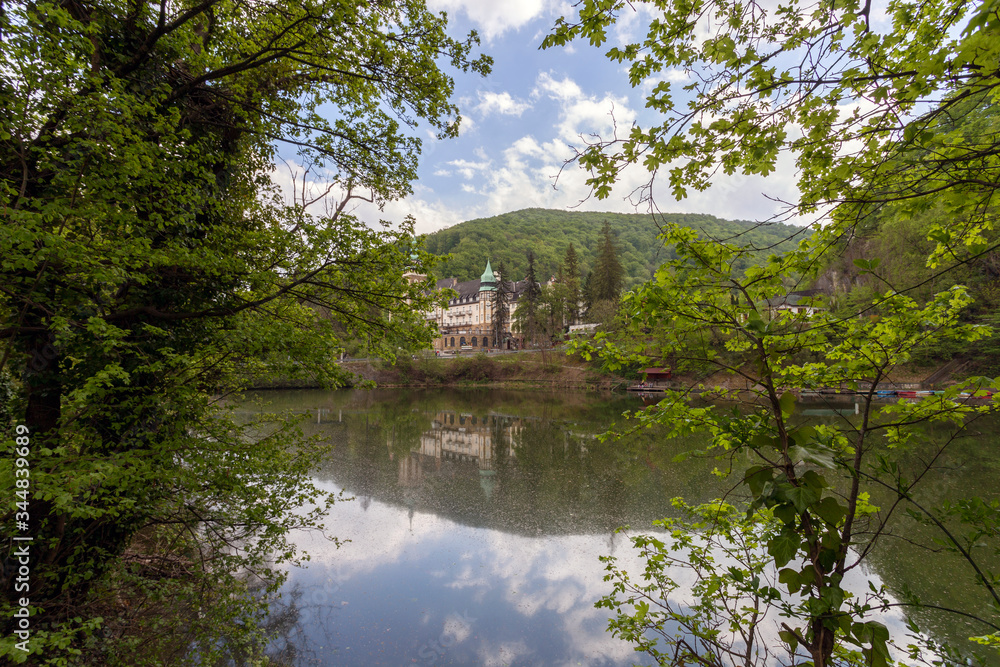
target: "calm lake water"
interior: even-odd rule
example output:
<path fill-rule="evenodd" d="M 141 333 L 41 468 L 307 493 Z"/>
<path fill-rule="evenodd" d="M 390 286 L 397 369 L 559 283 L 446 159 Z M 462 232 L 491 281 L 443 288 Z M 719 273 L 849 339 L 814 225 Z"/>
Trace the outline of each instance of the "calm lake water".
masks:
<path fill-rule="evenodd" d="M 312 555 L 305 567 L 291 569 L 279 603 L 271 609 L 282 634 L 270 649 L 279 664 L 330 666 L 480 665 L 490 667 L 646 665 L 650 660 L 606 633 L 608 614 L 593 603 L 610 591 L 599 555 L 615 555 L 635 572 L 641 569 L 625 537 L 614 532 L 622 524 L 650 533 L 652 520 L 675 514 L 669 500 L 680 495 L 693 504 L 724 495 L 734 483 L 711 474 L 717 462 L 695 459 L 676 464 L 672 458 L 699 445 L 696 440 L 664 441 L 651 430 L 606 443 L 595 437 L 642 403 L 635 397 L 480 390 L 285 391 L 261 393 L 269 409 L 303 413 L 303 429 L 328 439 L 332 450 L 314 474 L 318 487 L 354 498 L 336 505 L 327 522 L 329 533 L 349 542 L 338 548 L 315 534 L 299 533 L 296 542 Z M 980 595 L 974 588 L 955 585 L 955 563 L 942 556 L 889 547 L 874 555 L 873 566 L 854 583 L 859 591 L 867 587 L 864 575 L 895 590 L 918 589 L 926 600 L 946 604 Z M 972 442 L 956 449 L 932 490 L 937 499 L 963 493 L 996 494 L 997 456 Z M 953 640 L 983 631 L 950 622 L 930 627 L 940 638 Z M 880 619 L 902 635 L 903 617 L 898 611 Z"/>

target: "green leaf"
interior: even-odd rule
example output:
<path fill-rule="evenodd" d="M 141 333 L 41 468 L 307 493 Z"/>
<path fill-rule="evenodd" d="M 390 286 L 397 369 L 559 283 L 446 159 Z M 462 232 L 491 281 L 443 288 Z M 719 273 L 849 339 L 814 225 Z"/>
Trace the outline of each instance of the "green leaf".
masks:
<path fill-rule="evenodd" d="M 784 641 L 788 646 L 789 651 L 793 654 L 797 651 L 798 645 L 798 640 L 794 633 L 784 630 L 780 630 L 778 634 L 782 641 Z"/>
<path fill-rule="evenodd" d="M 756 497 L 760 496 L 761 492 L 766 484 L 772 481 L 774 473 L 770 467 L 762 466 L 756 466 L 748 469 L 745 474 L 744 481 L 749 487 L 752 494 Z"/>
<path fill-rule="evenodd" d="M 782 583 L 786 585 L 790 593 L 797 593 L 801 588 L 803 584 L 803 580 L 801 574 L 796 570 L 789 568 L 784 568 L 779 571 L 779 583 Z"/>
<path fill-rule="evenodd" d="M 779 399 L 779 404 L 783 419 L 789 419 L 793 413 L 796 400 L 795 395 L 790 392 L 785 392 Z"/>
<path fill-rule="evenodd" d="M 796 512 L 800 514 L 804 512 L 820 499 L 820 491 L 816 488 L 804 484 L 798 487 L 790 486 L 782 490 L 780 495 L 792 504 Z"/>
<path fill-rule="evenodd" d="M 828 496 L 810 506 L 809 511 L 831 526 L 838 526 L 845 516 L 847 512 L 847 508 L 839 503 L 834 497 Z"/>
<path fill-rule="evenodd" d="M 768 552 L 773 558 L 776 566 L 780 568 L 785 566 L 796 554 L 801 543 L 801 539 L 797 532 L 786 528 L 776 536 L 768 541 Z"/>

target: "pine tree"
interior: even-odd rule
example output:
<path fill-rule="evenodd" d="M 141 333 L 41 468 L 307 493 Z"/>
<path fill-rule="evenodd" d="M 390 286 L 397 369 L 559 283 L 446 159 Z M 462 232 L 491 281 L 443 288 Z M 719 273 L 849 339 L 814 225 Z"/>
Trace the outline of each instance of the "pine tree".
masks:
<path fill-rule="evenodd" d="M 541 293 L 541 289 L 537 280 L 534 262 L 535 260 L 533 252 L 529 250 L 527 253 L 528 267 L 526 277 L 527 284 L 524 295 L 528 302 L 532 307 L 536 307 Z"/>
<path fill-rule="evenodd" d="M 541 326 L 539 309 L 542 295 L 542 290 L 536 278 L 535 265 L 535 258 L 533 252 L 529 250 L 527 254 L 528 269 L 525 280 L 526 284 L 522 297 L 523 301 L 515 313 L 515 317 L 519 329 L 528 341 L 535 341 L 540 331 L 546 327 Z"/>
<path fill-rule="evenodd" d="M 560 284 L 564 285 L 564 292 L 566 300 L 565 312 L 570 324 L 576 324 L 579 320 L 579 304 L 581 300 L 581 286 L 579 261 L 574 247 L 571 242 L 567 249 L 561 269 L 562 274 Z"/>
<path fill-rule="evenodd" d="M 617 252 L 611 236 L 610 224 L 606 221 L 602 230 L 603 239 L 599 253 L 595 262 L 591 280 L 592 302 L 605 301 L 617 301 L 623 288 L 624 282 L 624 270 L 617 256 Z"/>
<path fill-rule="evenodd" d="M 502 260 L 498 265 L 496 288 L 492 293 L 492 329 L 493 347 L 502 348 L 507 335 L 507 329 L 509 317 L 510 290 L 504 278 L 506 274 L 506 266 Z"/>

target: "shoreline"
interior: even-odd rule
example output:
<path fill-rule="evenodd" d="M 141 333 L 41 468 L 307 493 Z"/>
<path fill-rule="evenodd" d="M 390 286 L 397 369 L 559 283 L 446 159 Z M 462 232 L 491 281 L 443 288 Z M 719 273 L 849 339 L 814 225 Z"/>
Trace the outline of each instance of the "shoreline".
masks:
<path fill-rule="evenodd" d="M 443 357 L 420 355 L 400 356 L 393 365 L 380 361 L 352 359 L 340 363 L 354 377 L 340 388 L 351 388 L 365 385 L 380 388 L 484 388 L 542 390 L 610 391 L 653 396 L 665 389 L 685 391 L 694 394 L 712 394 L 714 388 L 732 391 L 753 391 L 754 383 L 746 378 L 722 373 L 680 375 L 668 382 L 642 390 L 634 389 L 641 378 L 628 378 L 591 367 L 581 359 L 565 355 L 560 349 L 523 351 L 519 353 L 492 356 L 478 355 Z M 800 401 L 852 401 L 871 393 L 873 400 L 891 400 L 929 397 L 956 382 L 949 377 L 942 377 L 940 372 L 949 366 L 950 361 L 928 367 L 901 367 L 872 390 L 870 384 L 859 382 L 857 390 L 844 386 L 790 390 Z M 248 389 L 267 390 L 322 389 L 320 383 L 307 379 L 270 378 L 253 381 Z"/>

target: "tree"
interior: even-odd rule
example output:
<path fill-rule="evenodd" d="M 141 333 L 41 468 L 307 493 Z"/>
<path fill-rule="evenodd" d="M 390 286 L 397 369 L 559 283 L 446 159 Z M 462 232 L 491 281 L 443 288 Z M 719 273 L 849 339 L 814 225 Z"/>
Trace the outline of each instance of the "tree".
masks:
<path fill-rule="evenodd" d="M 611 235 L 610 224 L 606 221 L 601 231 L 602 237 L 600 249 L 593 268 L 590 287 L 592 302 L 605 301 L 615 301 L 620 297 L 623 286 L 624 273 Z"/>
<path fill-rule="evenodd" d="M 579 315 L 581 296 L 581 273 L 578 258 L 574 246 L 570 243 L 566 251 L 562 266 L 562 273 L 560 284 L 565 285 L 566 311 L 570 324 L 579 324 Z"/>
<path fill-rule="evenodd" d="M 999 605 L 1000 592 L 974 549 L 986 535 L 1000 536 L 1000 507 L 969 498 L 967 508 L 980 507 L 973 517 L 957 507 L 930 508 L 920 504 L 919 489 L 933 480 L 936 464 L 992 405 L 962 398 L 995 382 L 976 378 L 919 401 L 878 402 L 878 389 L 919 346 L 957 340 L 967 345 L 989 334 L 985 327 L 961 322 L 961 313 L 972 301 L 960 285 L 936 295 L 926 306 L 890 291 L 873 300 L 881 308 L 878 318 L 842 318 L 826 310 L 813 315 L 767 311 L 768 298 L 783 289 L 782 278 L 815 260 L 809 250 L 774 259 L 768 267 L 751 267 L 741 280 L 731 270 L 740 250 L 672 228 L 665 237 L 677 247 L 680 258 L 662 267 L 656 280 L 623 299 L 628 328 L 612 340 L 600 333 L 596 345 L 609 363 L 650 363 L 667 352 L 680 369 L 708 363 L 733 377 L 712 389 L 717 397 L 740 402 L 740 409 L 689 402 L 687 389 L 668 393 L 654 409 L 636 414 L 640 428 L 653 422 L 668 426 L 675 436 L 698 430 L 710 434 L 712 451 L 732 470 L 751 457 L 732 500 L 691 509 L 691 522 L 673 521 L 675 545 L 638 536 L 634 542 L 648 553 L 651 584 L 638 586 L 610 559 L 609 574 L 617 590 L 602 603 L 617 612 L 611 630 L 635 642 L 664 665 L 681 665 L 699 651 L 701 664 L 729 665 L 732 650 L 747 655 L 747 664 L 761 664 L 783 652 L 814 665 L 887 664 L 891 637 L 879 622 L 865 618 L 871 610 L 897 606 L 885 589 L 853 597 L 844 584 L 846 575 L 861 568 L 898 513 L 909 512 L 939 529 L 939 540 L 966 559 L 970 574 Z M 666 555 L 699 537 L 725 542 L 740 537 L 760 541 L 757 549 L 738 549 L 745 560 L 718 567 L 696 567 L 700 602 L 681 611 L 669 595 L 660 601 L 656 594 L 673 589 L 684 559 L 671 557 L 675 570 L 662 569 Z M 858 416 L 846 415 L 836 424 L 813 424 L 803 419 L 797 395 L 830 387 L 857 390 Z M 977 620 L 986 634 L 1000 630 L 1000 613 L 972 607 L 952 611 Z M 916 450 L 915 425 L 929 422 L 950 432 L 944 438 Z M 900 452 L 918 450 L 917 465 L 903 463 Z M 629 610 L 634 604 L 649 605 L 638 616 Z M 670 628 L 678 621 L 689 633 L 677 634 Z M 771 633 L 781 635 L 780 645 L 767 643 Z M 731 505 L 745 501 L 742 514 Z"/>
<path fill-rule="evenodd" d="M 556 341 L 562 339 L 566 329 L 567 315 L 566 305 L 567 303 L 565 285 L 560 282 L 554 284 L 542 289 L 537 317 L 540 336 L 544 337 L 550 346 Z"/>
<path fill-rule="evenodd" d="M 687 402 L 687 392 L 671 392 L 654 408 L 636 415 L 640 423 L 659 422 L 679 433 L 700 428 L 711 434 L 717 455 L 734 462 L 746 454 L 754 462 L 736 483 L 745 512 L 721 502 L 690 510 L 691 520 L 674 524 L 676 544 L 637 538 L 636 544 L 647 551 L 648 585 L 636 583 L 609 560 L 609 577 L 617 587 L 603 603 L 616 612 L 611 629 L 654 655 L 660 664 L 768 664 L 778 655 L 783 664 L 886 665 L 895 638 L 868 612 L 920 601 L 894 602 L 884 589 L 852 596 L 843 582 L 887 535 L 893 515 L 905 511 L 938 530 L 938 543 L 911 548 L 946 548 L 960 555 L 995 607 L 936 611 L 975 618 L 981 644 L 1000 645 L 1000 593 L 976 546 L 1000 536 L 1000 504 L 973 498 L 936 509 L 920 504 L 918 489 L 934 479 L 936 462 L 992 405 L 966 401 L 962 393 L 997 387 L 995 381 L 974 377 L 924 401 L 877 402 L 878 386 L 921 345 L 966 345 L 989 333 L 962 318 L 972 299 L 960 284 L 919 303 L 906 293 L 927 283 L 888 285 L 878 275 L 879 258 L 859 257 L 853 262 L 881 286 L 851 317 L 773 312 L 766 305 L 792 282 L 811 279 L 827 254 L 891 204 L 897 216 L 912 216 L 940 205 L 945 214 L 930 227 L 927 265 L 936 277 L 992 250 L 988 237 L 997 217 L 993 200 L 999 170 L 995 113 L 981 113 L 996 104 L 1000 22 L 995 3 L 893 3 L 884 22 L 874 20 L 871 3 L 790 4 L 774 9 L 727 0 L 681 3 L 643 2 L 656 16 L 642 41 L 608 50 L 610 59 L 627 64 L 634 87 L 653 82 L 646 106 L 663 114 L 663 123 L 594 141 L 576 154 L 598 199 L 605 197 L 627 164 L 642 164 L 651 174 L 640 195 L 653 207 L 652 188 L 663 167 L 674 197 L 708 187 L 716 172 L 768 175 L 783 154 L 795 158 L 800 196 L 785 209 L 788 215 L 825 215 L 827 220 L 800 249 L 740 274 L 737 267 L 754 249 L 750 243 L 701 238 L 667 220 L 661 238 L 677 252 L 648 285 L 625 296 L 625 335 L 599 338 L 587 349 L 614 363 L 675 359 L 680 369 L 708 363 L 734 378 L 715 387 L 716 395 L 736 399 L 736 386 L 757 399 L 734 411 Z M 676 573 L 665 569 L 671 548 L 696 548 L 702 539 L 747 546 L 731 566 L 695 559 L 696 599 L 680 609 L 670 595 Z M 543 45 L 550 47 L 583 37 L 599 47 L 627 3 L 585 0 L 577 5 L 577 20 L 561 19 Z M 817 426 L 802 420 L 796 395 L 827 386 L 858 391 L 858 415 Z M 925 422 L 949 429 L 910 471 L 900 453 L 915 447 L 914 430 Z M 955 660 L 954 650 L 920 636 L 911 617 L 911 658 Z M 681 106 L 672 95 L 669 73 L 690 74 Z M 982 133 L 956 129 L 981 122 Z M 770 643 L 764 637 L 770 629 L 781 639 Z"/>
<path fill-rule="evenodd" d="M 505 264 L 502 260 L 498 265 L 498 277 L 495 288 L 491 293 L 492 323 L 492 331 L 493 347 L 502 348 L 508 337 L 508 327 L 510 320 L 510 299 L 511 291 L 504 277 L 507 273 Z"/>
<path fill-rule="evenodd" d="M 605 222 L 602 231 L 602 241 L 592 270 L 587 278 L 586 287 L 587 317 L 593 322 L 610 323 L 616 310 L 623 286 L 624 271 L 618 259 L 616 248 L 611 236 L 610 224 Z"/>
<path fill-rule="evenodd" d="M 707 0 L 685 5 L 651 0 L 640 3 L 656 14 L 643 40 L 607 50 L 610 60 L 627 64 L 633 87 L 653 83 L 646 105 L 661 114 L 664 122 L 646 129 L 635 127 L 625 136 L 600 137 L 579 152 L 576 159 L 589 171 L 595 196 L 606 197 L 619 172 L 628 164 L 643 164 L 654 178 L 663 168 L 673 195 L 682 199 L 689 188 L 706 189 L 717 172 L 769 175 L 777 168 L 778 155 L 789 154 L 796 160 L 800 198 L 788 204 L 788 215 L 813 214 L 834 206 L 834 217 L 850 228 L 892 201 L 917 212 L 933 197 L 954 215 L 937 230 L 943 247 L 976 249 L 979 229 L 990 226 L 995 215 L 989 211 L 998 167 L 996 121 L 986 122 L 981 132 L 953 133 L 955 123 L 976 108 L 994 104 L 998 80 L 994 66 L 1000 47 L 995 38 L 1000 28 L 993 3 L 947 1 L 930 5 L 895 4 L 884 21 L 871 20 L 872 3 L 852 2 L 829 7 L 799 3 L 777 13 L 730 0 Z M 600 47 L 627 3 L 586 0 L 578 5 L 578 21 L 562 17 L 542 45 L 548 49 L 581 37 Z M 691 72 L 693 81 L 677 99 L 667 72 Z M 652 179 L 640 190 L 645 201 L 652 203 Z M 712 17 L 704 32 L 691 28 Z"/>
<path fill-rule="evenodd" d="M 514 315 L 515 324 L 520 332 L 525 335 L 527 341 L 536 342 L 539 334 L 544 328 L 540 313 L 542 290 L 536 278 L 535 271 L 535 261 L 533 253 L 529 250 L 527 254 L 527 263 L 528 267 L 525 279 L 525 288 L 520 297 L 521 301 Z"/>
<path fill-rule="evenodd" d="M 214 631 L 252 647 L 259 605 L 245 602 L 247 572 L 273 591 L 281 580 L 269 562 L 295 558 L 285 536 L 295 525 L 317 525 L 327 498 L 307 482 L 316 446 L 295 436 L 295 429 L 235 421 L 219 401 L 263 373 L 309 377 L 334 386 L 346 377 L 334 362 L 343 331 L 372 339 L 376 352 L 391 356 L 399 342 L 426 342 L 432 334 L 417 314 L 429 304 L 424 285 L 403 281 L 413 224 L 370 229 L 347 212 L 358 197 L 380 203 L 409 192 L 421 143 L 412 130 L 427 124 L 442 136 L 455 136 L 459 119 L 441 59 L 462 70 L 488 71 L 489 62 L 471 57 L 475 36 L 461 43 L 446 35 L 444 17 L 429 13 L 419 0 L 396 3 L 290 2 L 88 3 L 6 2 L 0 15 L 0 105 L 0 198 L 4 212 L 0 240 L 0 372 L 11 367 L 19 378 L 13 418 L 23 429 L 3 442 L 4 527 L 12 534 L 30 534 L 30 655 L 16 645 L 14 612 L 23 605 L 12 583 L 18 560 L 11 547 L 4 553 L 1 656 L 16 662 L 50 660 L 92 664 L 137 659 L 128 644 L 150 640 L 142 654 L 155 662 L 155 642 L 176 633 L 184 645 L 198 645 L 200 663 L 226 648 Z M 271 177 L 279 153 L 276 141 L 295 149 L 302 164 L 329 175 L 328 210 L 314 215 L 303 198 L 285 205 Z M 160 627 L 134 634 L 147 612 L 138 601 L 166 597 Z M 315 503 L 320 509 L 294 519 L 293 508 Z M 98 601 L 110 605 L 104 618 L 93 612 Z"/>
<path fill-rule="evenodd" d="M 481 272 L 483 251 L 493 249 L 507 257 L 513 274 L 522 276 L 526 268 L 526 253 L 529 249 L 535 254 L 537 275 L 544 277 L 558 273 L 567 251 L 566 240 L 598 238 L 605 221 L 609 222 L 615 233 L 616 251 L 625 271 L 625 287 L 630 288 L 651 278 L 653 269 L 664 259 L 664 249 L 657 238 L 659 231 L 646 213 L 620 213 L 527 209 L 464 222 L 426 236 L 427 249 L 442 259 L 438 273 L 464 280 L 478 278 Z M 763 226 L 745 221 L 730 221 L 703 214 L 671 213 L 668 218 L 720 238 L 740 235 L 758 247 L 769 251 L 795 248 L 799 238 L 787 239 L 796 232 L 806 233 L 796 226 L 778 224 Z M 600 246 L 596 242 L 573 246 L 580 266 L 592 267 Z M 767 251 L 747 257 L 749 264 L 766 261 Z"/>

